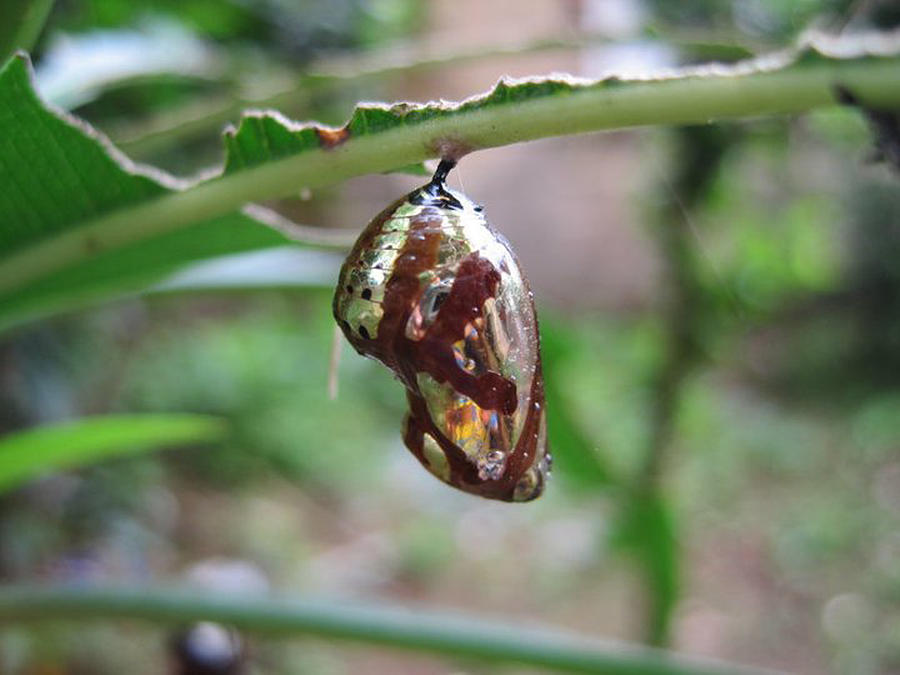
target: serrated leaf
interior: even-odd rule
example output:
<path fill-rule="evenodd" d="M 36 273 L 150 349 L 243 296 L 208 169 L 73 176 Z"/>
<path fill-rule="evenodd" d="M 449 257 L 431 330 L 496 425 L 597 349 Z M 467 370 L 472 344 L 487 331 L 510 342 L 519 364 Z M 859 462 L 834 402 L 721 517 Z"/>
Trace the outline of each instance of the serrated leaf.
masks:
<path fill-rule="evenodd" d="M 0 193 L 0 211 L 3 215 L 3 227 L 0 231 L 0 251 L 10 253 L 64 230 L 71 224 L 160 195 L 176 186 L 176 180 L 130 163 L 91 129 L 74 118 L 50 111 L 38 99 L 33 89 L 27 62 L 23 56 L 16 56 L 0 72 L 0 173 L 4 178 L 4 188 Z"/>
<path fill-rule="evenodd" d="M 224 137 L 226 152 L 225 174 L 228 174 L 318 148 L 331 149 L 340 145 L 354 135 L 359 136 L 387 130 L 401 122 L 401 118 L 387 110 L 377 107 L 360 107 L 348 124 L 341 128 L 294 123 L 276 111 L 252 111 L 244 114 L 237 129 L 231 128 L 226 131 Z M 398 172 L 427 177 L 430 173 L 421 161 L 390 169 L 384 173 Z"/>
<path fill-rule="evenodd" d="M 226 425 L 220 418 L 189 414 L 146 414 L 142 415 L 113 415 L 80 419 L 74 422 L 37 428 L 0 437 L 0 492 L 48 472 L 82 466 L 115 456 L 175 445 L 213 442 L 221 439 L 226 432 Z"/>
<path fill-rule="evenodd" d="M 517 79 L 503 78 L 487 93 L 456 103 L 449 102 L 370 104 L 357 106 L 346 124 L 341 127 L 329 127 L 313 123 L 297 124 L 272 111 L 258 111 L 245 114 L 238 127 L 226 133 L 226 174 L 268 162 L 318 149 L 332 150 L 355 138 L 397 131 L 405 127 L 422 126 L 434 120 L 466 116 L 503 106 L 578 96 L 602 94 L 605 90 L 628 88 L 636 90 L 648 82 L 658 85 L 680 79 L 735 78 L 752 74 L 758 75 L 805 64 L 811 55 L 821 64 L 836 64 L 845 59 L 877 59 L 896 55 L 900 47 L 900 33 L 862 36 L 834 40 L 824 36 L 815 36 L 794 51 L 789 50 L 742 62 L 733 66 L 697 66 L 664 73 L 654 77 L 625 79 L 612 76 L 597 80 L 561 75 Z M 458 156 L 478 147 L 490 147 L 495 144 L 487 138 L 463 138 L 449 134 L 444 138 L 433 138 L 430 149 L 435 154 Z M 494 125 L 483 132 L 494 137 L 505 131 L 501 125 Z M 792 105 L 785 99 L 784 112 Z M 570 133 L 579 131 L 573 122 Z M 716 116 L 710 114 L 703 122 Z"/>
<path fill-rule="evenodd" d="M 797 51 L 771 55 L 729 66 L 711 65 L 675 70 L 648 77 L 587 80 L 557 76 L 502 82 L 489 93 L 459 102 L 359 106 L 343 128 L 296 124 L 272 114 L 250 114 L 226 140 L 228 153 L 224 172 L 192 184 L 177 182 L 161 173 L 133 166 L 106 147 L 95 131 L 43 108 L 31 89 L 24 57 L 15 58 L 0 71 L 0 268 L 0 325 L 64 307 L 73 299 L 116 293 L 124 284 L 134 290 L 163 266 L 198 259 L 209 254 L 195 249 L 189 257 L 165 238 L 173 232 L 211 224 L 217 219 L 263 229 L 238 211 L 249 202 L 290 195 L 364 174 L 387 171 L 435 157 L 458 158 L 474 150 L 552 136 L 651 124 L 687 124 L 727 118 L 801 112 L 834 103 L 837 83 L 868 107 L 900 106 L 900 34 L 854 36 L 814 45 L 822 59 L 797 61 Z M 272 232 L 266 232 L 234 246 L 237 251 L 272 245 Z M 159 254 L 146 268 L 140 248 L 153 241 Z M 131 248 L 139 267 L 118 265 L 119 253 Z M 100 259 L 104 273 L 91 268 Z"/>
<path fill-rule="evenodd" d="M 587 80 L 558 74 L 552 78 L 501 79 L 489 93 L 457 103 L 439 102 L 420 104 L 404 102 L 392 104 L 367 104 L 357 106 L 346 124 L 338 128 L 312 123 L 295 123 L 276 111 L 249 111 L 243 116 L 238 127 L 228 129 L 225 134 L 226 159 L 224 174 L 229 175 L 274 161 L 318 150 L 332 151 L 350 140 L 392 132 L 408 127 L 420 127 L 433 120 L 469 114 L 509 104 L 581 93 L 589 88 L 595 90 L 616 86 L 618 81 L 612 78 L 603 80 Z M 429 155 L 459 156 L 471 150 L 476 145 L 452 138 L 432 141 Z"/>
<path fill-rule="evenodd" d="M 226 155 L 225 174 L 230 173 L 269 162 L 319 146 L 319 129 L 311 126 L 295 124 L 275 111 L 247 112 L 242 118 L 238 130 L 229 129 L 224 136 Z M 325 135 L 324 129 L 321 133 Z"/>
<path fill-rule="evenodd" d="M 162 172 L 135 165 L 109 145 L 103 137 L 82 122 L 46 107 L 36 96 L 31 83 L 27 60 L 21 56 L 12 59 L 0 72 L 0 174 L 3 178 L 0 193 L 0 270 L 4 258 L 41 241 L 60 237 L 82 222 L 116 210 L 125 209 L 183 188 L 183 184 Z M 77 244 L 86 249 L 75 264 L 43 276 L 11 293 L 0 294 L 0 326 L 101 298 L 138 290 L 189 262 L 225 254 L 285 244 L 289 241 L 284 235 L 239 211 L 196 223 L 184 229 L 151 236 L 138 243 L 116 247 L 88 239 Z"/>

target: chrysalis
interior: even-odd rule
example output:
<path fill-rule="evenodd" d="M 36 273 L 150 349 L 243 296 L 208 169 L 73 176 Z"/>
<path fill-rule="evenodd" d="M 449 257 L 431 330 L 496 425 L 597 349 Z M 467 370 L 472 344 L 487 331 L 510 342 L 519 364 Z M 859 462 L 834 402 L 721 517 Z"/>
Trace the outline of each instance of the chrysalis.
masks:
<path fill-rule="evenodd" d="M 447 188 L 444 181 L 455 163 L 444 160 L 429 183 L 384 209 L 363 231 L 341 269 L 333 304 L 334 316 L 349 341 L 360 354 L 379 360 L 394 372 L 406 387 L 409 406 L 403 437 L 407 447 L 428 471 L 452 486 L 483 497 L 508 501 L 528 501 L 540 496 L 550 472 L 551 457 L 547 450 L 543 381 L 537 323 L 532 294 L 508 243 L 486 221 L 481 207 L 462 194 Z"/>

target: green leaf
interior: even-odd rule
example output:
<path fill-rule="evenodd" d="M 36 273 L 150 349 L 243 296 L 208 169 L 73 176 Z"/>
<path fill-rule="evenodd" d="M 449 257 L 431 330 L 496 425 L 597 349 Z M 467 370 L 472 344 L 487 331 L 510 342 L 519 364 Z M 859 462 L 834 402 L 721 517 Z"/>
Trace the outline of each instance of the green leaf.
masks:
<path fill-rule="evenodd" d="M 311 100 L 333 92 L 348 91 L 357 86 L 371 87 L 372 83 L 388 78 L 404 79 L 417 74 L 500 58 L 512 58 L 540 52 L 581 49 L 593 45 L 610 45 L 608 36 L 594 33 L 580 34 L 568 33 L 562 38 L 543 37 L 515 42 L 499 42 L 471 47 L 453 45 L 446 49 L 436 49 L 432 40 L 406 41 L 383 48 L 367 49 L 357 53 L 324 58 L 293 74 L 290 86 L 285 90 L 281 76 L 276 74 L 271 85 L 266 85 L 264 73 L 252 72 L 249 76 L 254 89 L 263 92 L 271 89 L 272 93 L 261 98 L 217 100 L 200 112 L 194 104 L 187 104 L 183 109 L 168 110 L 149 119 L 123 123 L 110 130 L 118 145 L 135 156 L 153 156 L 163 150 L 185 144 L 192 140 L 214 137 L 221 128 L 239 118 L 245 109 L 262 110 L 274 109 L 301 119 L 308 113 Z M 692 55 L 692 61 L 702 60 L 728 62 L 746 59 L 763 50 L 763 44 L 746 45 L 738 44 L 746 36 L 728 35 L 712 36 L 705 30 L 700 34 L 679 35 L 673 27 L 667 25 L 664 36 L 647 32 L 662 45 L 676 48 Z M 406 172 L 399 167 L 391 171 Z"/>
<path fill-rule="evenodd" d="M 0 60 L 4 60 L 15 51 L 19 49 L 27 50 L 32 48 L 40 35 L 53 4 L 53 0 L 5 0 L 0 6 Z"/>
<path fill-rule="evenodd" d="M 189 263 L 239 251 L 263 248 L 285 243 L 285 239 L 274 231 L 253 225 L 238 216 L 225 216 L 183 230 L 162 235 L 115 250 L 102 253 L 91 259 L 49 275 L 27 286 L 15 295 L 0 296 L 0 328 L 28 319 L 33 319 L 65 309 L 77 308 L 108 298 L 142 291 Z"/>
<path fill-rule="evenodd" d="M 108 211 L 125 207 L 160 195 L 177 186 L 174 179 L 131 164 L 90 129 L 74 118 L 64 117 L 45 108 L 33 90 L 29 65 L 25 57 L 20 55 L 12 59 L 0 74 L 0 169 L 5 177 L 4 188 L 0 193 L 0 210 L 4 215 L 4 226 L 0 231 L 0 251 L 10 253 L 65 230 L 70 225 Z"/>
<path fill-rule="evenodd" d="M 222 173 L 198 182 L 178 181 L 158 171 L 132 165 L 88 126 L 45 109 L 32 90 L 25 56 L 17 56 L 0 70 L 0 321 L 1 326 L 64 307 L 73 302 L 140 287 L 163 266 L 180 264 L 212 254 L 204 249 L 209 234 L 196 233 L 195 249 L 164 237 L 204 225 L 217 231 L 226 224 L 257 229 L 234 244 L 233 251 L 271 246 L 273 234 L 239 211 L 250 202 L 294 194 L 302 188 L 317 188 L 363 174 L 392 170 L 438 156 L 458 158 L 473 150 L 553 136 L 641 125 L 703 123 L 716 119 L 800 112 L 835 103 L 835 85 L 840 84 L 865 105 L 876 107 L 900 106 L 900 35 L 859 35 L 728 66 L 695 67 L 637 79 L 582 80 L 561 76 L 501 82 L 491 92 L 456 103 L 374 105 L 358 107 L 344 127 L 334 129 L 312 123 L 300 125 L 270 113 L 249 115 L 226 139 L 226 166 Z M 145 269 L 144 243 L 155 242 L 156 258 Z"/>
<path fill-rule="evenodd" d="M 221 439 L 226 431 L 225 423 L 220 418 L 189 414 L 147 414 L 143 415 L 114 415 L 81 419 L 73 422 L 27 430 L 0 438 L 0 491 L 6 490 L 45 473 L 82 466 L 108 458 L 166 446 L 213 442 Z"/>
<path fill-rule="evenodd" d="M 105 213 L 124 209 L 182 188 L 183 184 L 170 175 L 131 163 L 84 123 L 45 108 L 32 89 L 26 58 L 15 57 L 0 73 L 0 175 L 6 176 L 0 191 L 0 274 L 4 258 L 37 243 L 60 238 L 79 223 Z M 235 252 L 287 244 L 286 236 L 240 211 L 197 222 L 184 229 L 150 236 L 138 243 L 108 241 L 89 237 L 73 242 L 69 252 L 73 263 L 48 272 L 12 293 L 0 294 L 0 326 L 118 294 L 137 291 L 189 262 Z"/>

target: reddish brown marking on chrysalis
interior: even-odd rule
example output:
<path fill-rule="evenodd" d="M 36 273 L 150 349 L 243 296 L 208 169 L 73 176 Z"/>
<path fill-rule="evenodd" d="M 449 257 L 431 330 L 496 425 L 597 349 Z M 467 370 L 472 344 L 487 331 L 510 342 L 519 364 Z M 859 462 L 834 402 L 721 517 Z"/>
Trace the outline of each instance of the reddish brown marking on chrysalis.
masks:
<path fill-rule="evenodd" d="M 435 439 L 444 452 L 451 470 L 451 482 L 462 489 L 488 498 L 511 501 L 517 484 L 523 474 L 533 463 L 540 415 L 534 406 L 530 407 L 519 441 L 510 454 L 504 475 L 500 480 L 487 482 L 479 478 L 477 469 L 460 449 L 448 440 L 435 425 L 429 414 L 425 400 L 414 391 L 407 389 L 407 397 L 410 408 L 410 415 L 404 436 L 405 445 L 427 469 L 428 463 L 423 450 L 423 433 L 427 432 Z M 532 386 L 530 400 L 537 401 L 543 404 L 544 394 L 540 362 Z"/>
<path fill-rule="evenodd" d="M 334 303 L 334 314 L 351 344 L 362 354 L 376 358 L 396 373 L 407 389 L 410 411 L 403 436 L 405 445 L 428 470 L 459 489 L 488 498 L 510 501 L 530 500 L 540 495 L 549 467 L 543 418 L 544 394 L 536 319 L 527 284 L 507 243 L 488 226 L 479 207 L 463 195 L 445 188 L 444 181 L 450 164 L 442 162 L 432 182 L 386 208 L 364 230 L 342 268 Z M 429 439 L 427 453 L 425 434 L 435 441 L 444 459 L 438 459 Z"/>
<path fill-rule="evenodd" d="M 414 357 L 421 371 L 428 372 L 439 382 L 449 381 L 456 390 L 472 399 L 482 408 L 500 410 L 506 414 L 514 413 L 518 404 L 515 384 L 492 371 L 476 377 L 462 370 L 456 362 L 452 349 L 453 343 L 464 338 L 466 326 L 481 316 L 481 310 L 487 299 L 496 297 L 500 275 L 491 262 L 475 254 L 462 261 L 451 289 L 434 323 L 430 326 L 422 340 L 415 345 Z"/>
<path fill-rule="evenodd" d="M 411 222 L 409 235 L 387 286 L 383 303 L 384 317 L 379 328 L 379 337 L 367 346 L 367 351 L 403 376 L 406 387 L 417 388 L 416 373 L 427 372 L 439 382 L 449 381 L 456 390 L 470 397 L 481 407 L 501 410 L 508 415 L 514 412 L 517 406 L 516 385 L 493 371 L 477 377 L 467 373 L 458 366 L 452 352 L 452 343 L 463 338 L 466 324 L 475 319 L 487 299 L 495 296 L 499 275 L 490 262 L 477 256 L 463 261 L 448 297 L 444 302 L 436 320 L 420 341 L 412 341 L 403 334 L 412 308 L 411 300 L 420 292 L 420 274 L 433 266 L 442 235 L 426 212 Z"/>

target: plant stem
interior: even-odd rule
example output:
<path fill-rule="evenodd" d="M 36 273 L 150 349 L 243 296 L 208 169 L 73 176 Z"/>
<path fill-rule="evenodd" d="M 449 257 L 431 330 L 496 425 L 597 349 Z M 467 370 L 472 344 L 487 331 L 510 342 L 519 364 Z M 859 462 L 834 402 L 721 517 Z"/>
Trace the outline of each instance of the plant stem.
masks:
<path fill-rule="evenodd" d="M 112 619 L 127 618 L 167 623 L 209 620 L 230 624 L 239 629 L 274 634 L 310 635 L 495 662 L 510 662 L 567 672 L 602 673 L 613 675 L 763 675 L 766 671 L 699 659 L 689 659 L 659 650 L 601 641 L 543 628 L 494 623 L 473 617 L 313 600 L 294 600 L 203 595 L 163 590 L 138 590 L 131 588 L 91 588 L 8 586 L 0 589 L 0 621 Z"/>
<path fill-rule="evenodd" d="M 650 433 L 635 488 L 639 499 L 656 501 L 664 511 L 668 509 L 663 488 L 665 455 L 672 442 L 685 381 L 696 366 L 701 350 L 702 319 L 711 312 L 697 269 L 695 238 L 699 236 L 692 228 L 693 213 L 707 198 L 726 153 L 738 134 L 733 127 L 704 125 L 674 128 L 671 133 L 675 145 L 670 154 L 676 161 L 667 171 L 668 178 L 662 176 L 656 191 L 664 196 L 652 222 L 664 268 L 662 320 L 664 351 L 653 378 L 653 398 L 647 415 Z M 647 542 L 639 557 L 646 579 L 644 586 L 647 598 L 645 628 L 647 643 L 664 647 L 668 642 L 672 615 L 678 598 L 680 565 L 677 537 L 673 536 L 670 542 Z"/>
<path fill-rule="evenodd" d="M 547 137 L 645 125 L 705 123 L 713 120 L 773 114 L 797 113 L 835 103 L 835 86 L 845 87 L 862 103 L 871 107 L 900 106 L 900 56 L 880 57 L 861 56 L 844 59 L 815 58 L 764 68 L 751 64 L 732 70 L 720 68 L 654 80 L 631 80 L 574 87 L 568 95 L 540 95 L 485 107 L 469 106 L 441 108 L 443 112 L 384 130 L 353 137 L 331 149 L 310 150 L 208 180 L 192 187 L 100 217 L 48 240 L 6 257 L 0 270 L 0 292 L 6 292 L 107 249 L 119 247 L 236 210 L 246 203 L 294 194 L 301 188 L 317 188 L 360 175 L 383 172 L 446 153 L 448 148 L 469 151 Z"/>
<path fill-rule="evenodd" d="M 297 74 L 294 85 L 259 98 L 223 100 L 199 109 L 195 103 L 160 114 L 154 118 L 112 128 L 109 133 L 116 145 L 133 157 L 144 157 L 200 136 L 218 134 L 226 124 L 237 121 L 244 109 L 275 109 L 290 115 L 303 115 L 315 95 L 391 77 L 405 76 L 494 59 L 514 57 L 549 51 L 573 50 L 609 43 L 609 39 L 604 36 L 585 34 L 560 38 L 545 38 L 523 42 L 464 50 L 454 46 L 449 49 L 436 49 L 429 43 L 413 44 L 357 54 L 345 59 L 332 59 L 312 66 L 309 71 Z M 705 41 L 698 35 L 675 35 L 666 30 L 666 45 L 685 46 L 709 54 L 709 59 L 730 60 L 750 57 L 754 53 L 749 45 L 736 44 L 734 35 L 716 40 L 707 35 Z"/>

